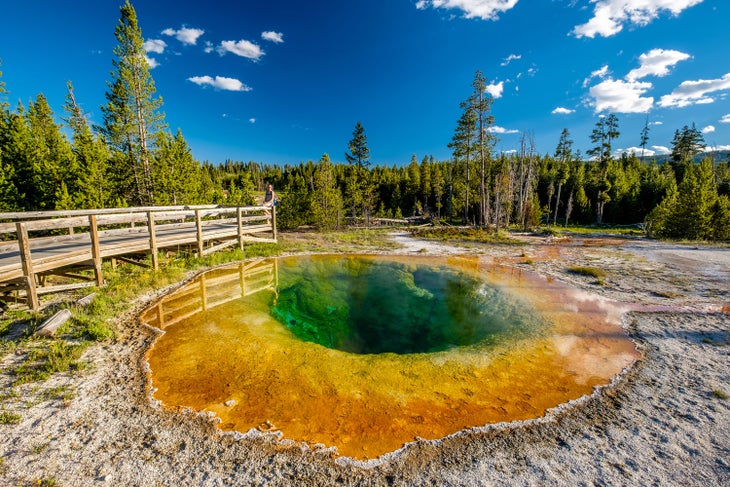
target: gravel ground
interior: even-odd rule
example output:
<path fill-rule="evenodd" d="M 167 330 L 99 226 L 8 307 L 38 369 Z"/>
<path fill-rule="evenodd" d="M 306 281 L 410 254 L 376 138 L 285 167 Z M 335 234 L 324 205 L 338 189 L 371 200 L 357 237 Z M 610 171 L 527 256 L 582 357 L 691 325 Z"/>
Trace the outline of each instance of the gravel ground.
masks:
<path fill-rule="evenodd" d="M 447 245 L 413 240 L 403 235 L 394 235 L 400 253 L 481 255 L 503 264 L 528 269 L 618 301 L 640 305 L 650 312 L 635 312 L 624 316 L 625 327 L 645 357 L 607 386 L 529 422 L 493 425 L 466 430 L 437 441 L 417 441 L 376 460 L 358 462 L 283 440 L 271 433 L 222 434 L 216 429 L 214 418 L 191 411 L 167 411 L 150 399 L 144 354 L 156 336 L 154 331 L 137 323 L 136 316 L 156 296 L 143 296 L 125 316 L 118 317 L 116 341 L 89 348 L 84 358 L 91 365 L 78 374 L 58 374 L 45 383 L 25 386 L 15 398 L 4 397 L 4 409 L 17 411 L 22 417 L 20 424 L 0 424 L 0 485 L 174 485 L 475 485 L 730 485 L 730 291 L 730 249 L 696 248 L 644 240 L 591 237 L 559 240 L 522 235 L 525 246 Z M 569 266 L 597 266 L 608 272 L 601 282 L 567 272 Z M 39 390 L 65 387 L 75 392 L 74 398 L 28 401 L 27 397 L 41 397 Z M 6 371 L 20 358 L 11 354 L 0 361 L 0 391 L 7 397 L 10 378 Z"/>

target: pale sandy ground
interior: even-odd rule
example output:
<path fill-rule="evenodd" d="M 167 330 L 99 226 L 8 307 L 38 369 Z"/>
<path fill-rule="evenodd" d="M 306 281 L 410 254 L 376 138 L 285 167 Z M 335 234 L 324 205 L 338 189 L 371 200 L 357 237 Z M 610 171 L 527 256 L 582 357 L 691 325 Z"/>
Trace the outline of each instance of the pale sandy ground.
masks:
<path fill-rule="evenodd" d="M 475 428 L 438 441 L 421 441 L 367 464 L 333 457 L 326 451 L 312 451 L 302 445 L 282 443 L 269 433 L 220 434 L 209 417 L 191 412 L 169 412 L 149 400 L 143 353 L 155 337 L 151 330 L 136 323 L 134 316 L 155 296 L 146 296 L 117 321 L 118 340 L 89 349 L 85 357 L 92 365 L 76 375 L 60 375 L 41 385 L 31 385 L 15 399 L 6 399 L 4 408 L 23 415 L 20 425 L 0 425 L 0 485 L 137 485 L 141 486 L 302 485 L 628 485 L 730 485 L 730 400 L 718 398 L 716 392 L 730 393 L 730 249 L 696 248 L 636 239 L 589 239 L 557 240 L 525 236 L 528 246 L 445 246 L 393 236 L 404 247 L 396 252 L 427 254 L 461 253 L 483 255 L 500 263 L 530 269 L 619 301 L 664 307 L 662 312 L 627 314 L 624 325 L 646 357 L 612 384 L 532 422 Z M 73 400 L 28 401 L 26 397 L 38 397 L 38 389 L 63 385 L 77 391 Z M 600 266 L 609 272 L 603 284 L 565 272 L 570 265 Z M 9 375 L 0 374 L 0 391 L 8 392 Z M 6 371 L 17 356 L 4 357 L 0 369 Z"/>

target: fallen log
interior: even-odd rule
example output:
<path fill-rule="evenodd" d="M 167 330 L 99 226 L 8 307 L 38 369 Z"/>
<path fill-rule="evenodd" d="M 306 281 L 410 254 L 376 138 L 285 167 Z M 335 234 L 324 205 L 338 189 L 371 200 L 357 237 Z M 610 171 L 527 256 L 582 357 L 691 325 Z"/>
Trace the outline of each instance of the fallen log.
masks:
<path fill-rule="evenodd" d="M 71 318 L 71 311 L 67 309 L 64 309 L 59 311 L 41 325 L 35 333 L 40 336 L 49 337 L 53 336 L 56 330 L 69 319 Z"/>

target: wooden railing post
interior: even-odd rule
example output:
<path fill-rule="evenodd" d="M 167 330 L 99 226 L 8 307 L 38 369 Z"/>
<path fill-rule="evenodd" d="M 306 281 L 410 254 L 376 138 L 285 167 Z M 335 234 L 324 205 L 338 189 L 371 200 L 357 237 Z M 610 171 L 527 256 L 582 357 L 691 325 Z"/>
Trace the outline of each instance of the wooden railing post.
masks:
<path fill-rule="evenodd" d="M 276 206 L 272 204 L 271 209 L 271 218 L 272 232 L 273 238 L 276 242 L 277 238 L 276 219 Z"/>
<path fill-rule="evenodd" d="M 244 247 L 243 234 L 242 209 L 242 208 L 237 206 L 237 232 L 239 248 L 241 251 Z"/>
<path fill-rule="evenodd" d="M 95 278 L 97 286 L 103 286 L 102 259 L 100 249 L 99 237 L 97 223 L 97 216 L 92 214 L 93 215 L 89 215 L 90 234 L 92 253 L 92 260 L 94 268 Z"/>
<path fill-rule="evenodd" d="M 155 230 L 155 224 L 154 215 L 153 211 L 148 211 L 147 214 L 149 234 L 150 251 L 152 258 L 153 268 L 156 272 L 159 268 L 159 262 L 156 239 Z"/>
<path fill-rule="evenodd" d="M 39 309 L 40 305 L 37 292 L 33 267 L 29 243 L 29 238 L 25 222 L 16 222 L 16 228 L 23 272 L 26 282 L 26 288 L 29 307 L 35 311 Z"/>
<path fill-rule="evenodd" d="M 201 219 L 200 210 L 195 209 L 195 214 L 196 222 L 197 240 L 198 254 L 198 258 L 202 258 L 204 249 L 204 245 L 202 229 L 202 223 Z"/>

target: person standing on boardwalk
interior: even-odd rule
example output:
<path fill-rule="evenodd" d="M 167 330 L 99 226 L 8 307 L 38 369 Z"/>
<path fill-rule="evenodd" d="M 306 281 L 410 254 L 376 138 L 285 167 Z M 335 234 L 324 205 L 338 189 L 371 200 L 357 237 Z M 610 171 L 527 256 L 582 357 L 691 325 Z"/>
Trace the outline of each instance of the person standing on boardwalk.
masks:
<path fill-rule="evenodd" d="M 271 183 L 269 183 L 266 187 L 265 198 L 264 196 L 263 206 L 268 207 L 274 206 L 276 200 L 276 196 Z"/>

